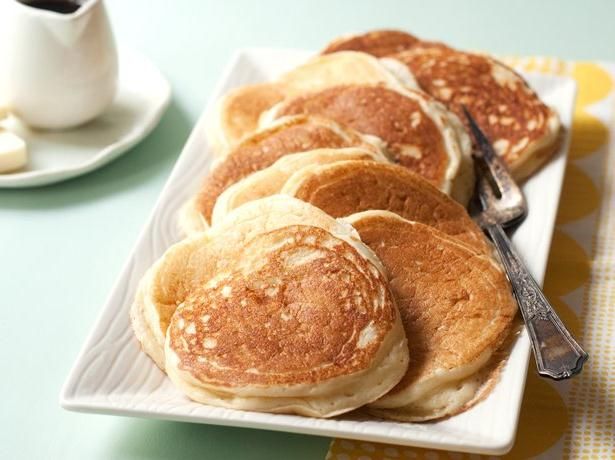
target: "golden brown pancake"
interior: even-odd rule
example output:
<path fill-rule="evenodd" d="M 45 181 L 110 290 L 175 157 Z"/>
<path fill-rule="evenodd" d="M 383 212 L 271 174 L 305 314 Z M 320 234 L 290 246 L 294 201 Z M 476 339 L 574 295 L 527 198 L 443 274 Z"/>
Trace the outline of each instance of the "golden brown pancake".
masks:
<path fill-rule="evenodd" d="M 192 238 L 186 239 L 170 247 L 145 273 L 139 283 L 136 295 L 130 311 L 131 324 L 136 337 L 140 344 L 142 349 L 156 364 L 160 369 L 164 370 L 164 353 L 163 349 L 166 332 L 171 318 L 177 306 L 185 297 L 193 280 L 191 276 L 185 276 L 185 273 L 190 266 L 195 272 L 209 275 L 216 269 L 210 265 L 190 263 L 194 252 L 206 254 L 213 250 L 210 246 L 210 237 L 205 233 Z M 206 263 L 208 258 L 202 258 Z M 178 276 L 182 271 L 184 276 Z"/>
<path fill-rule="evenodd" d="M 451 237 L 429 226 L 405 220 L 393 213 L 380 211 L 369 211 L 346 218 L 359 233 L 362 239 L 377 255 L 383 263 L 401 314 L 411 353 L 410 364 L 404 377 L 391 392 L 372 405 L 380 416 L 404 420 L 425 420 L 437 418 L 457 412 L 476 396 L 491 371 L 481 374 L 490 358 L 512 331 L 517 307 L 505 275 L 494 260 Z"/>
<path fill-rule="evenodd" d="M 203 230 L 211 219 L 213 208 L 220 194 L 231 185 L 251 174 L 269 166 L 284 155 L 323 148 L 335 148 L 360 147 L 373 152 L 380 152 L 378 148 L 354 130 L 342 126 L 331 120 L 315 116 L 298 116 L 281 119 L 270 126 L 247 137 L 217 162 L 203 182 L 196 196 L 183 212 L 181 226 L 185 233 L 191 233 L 196 230 Z M 186 212 L 190 213 L 191 218 L 186 218 Z"/>
<path fill-rule="evenodd" d="M 261 83 L 242 86 L 231 90 L 221 99 L 217 102 L 215 111 L 208 116 L 206 127 L 207 138 L 215 155 L 222 155 L 230 148 L 247 134 L 257 129 L 260 114 L 285 98 L 285 94 L 282 88 L 273 83 Z"/>
<path fill-rule="evenodd" d="M 355 50 L 381 57 L 390 57 L 407 65 L 421 88 L 444 104 L 466 122 L 462 107 L 466 106 L 493 144 L 498 154 L 503 157 L 517 180 L 522 180 L 533 174 L 559 149 L 562 138 L 562 130 L 558 115 L 541 101 L 523 78 L 509 67 L 490 56 L 460 51 L 439 43 L 424 41 L 402 31 L 380 30 L 335 40 L 324 50 L 323 54 L 342 50 Z"/>
<path fill-rule="evenodd" d="M 191 398 L 199 402 L 238 409 L 290 413 L 321 417 L 328 417 L 354 409 L 380 397 L 398 382 L 407 367 L 407 346 L 398 312 L 382 274 L 354 246 L 323 229 L 306 225 L 294 225 L 280 228 L 257 235 L 233 252 L 233 263 L 200 288 L 191 292 L 173 314 L 165 345 L 166 369 L 171 380 Z"/>
<path fill-rule="evenodd" d="M 138 291 L 130 313 L 134 332 L 143 349 L 156 363 L 160 368 L 164 368 L 164 358 L 163 347 L 168 324 L 178 305 L 182 303 L 191 292 L 203 285 L 226 267 L 232 260 L 232 252 L 255 236 L 284 226 L 308 223 L 334 233 L 339 237 L 346 238 L 351 245 L 360 239 L 350 225 L 338 222 L 320 210 L 306 203 L 287 196 L 274 196 L 264 199 L 253 201 L 231 212 L 223 222 L 216 226 L 177 243 L 167 249 L 163 255 L 144 275 L 139 285 Z M 375 266 L 380 267 L 379 262 L 372 252 L 366 249 L 363 255 Z"/>
<path fill-rule="evenodd" d="M 250 85 L 234 89 L 222 97 L 213 113 L 208 117 L 206 126 L 209 142 L 216 154 L 220 155 L 227 149 L 232 147 L 244 137 L 257 129 L 261 113 L 283 99 L 296 96 L 305 92 L 318 90 L 345 83 L 381 84 L 396 88 L 417 87 L 413 77 L 404 65 L 392 60 L 379 60 L 368 54 L 349 51 L 322 56 L 316 56 L 297 67 L 285 73 L 273 82 Z"/>
<path fill-rule="evenodd" d="M 446 193 L 454 192 L 465 206 L 473 188 L 473 168 L 469 159 L 471 146 L 468 136 L 458 119 L 425 93 L 410 90 L 401 92 L 381 86 L 346 85 L 331 88 L 290 99 L 276 106 L 272 112 L 272 116 L 303 115 L 318 115 L 335 120 L 362 133 L 377 136 L 385 142 L 387 151 L 394 161 L 420 174 Z"/>
<path fill-rule="evenodd" d="M 396 30 L 375 30 L 363 34 L 343 36 L 335 39 L 327 45 L 321 54 L 326 54 L 343 51 L 357 51 L 364 52 L 379 57 L 385 57 L 410 48 L 420 43 L 419 39 L 405 32 Z"/>
<path fill-rule="evenodd" d="M 291 176 L 281 191 L 302 200 L 323 210 L 330 215 L 337 218 L 368 210 L 389 210 L 409 220 L 420 222 L 432 226 L 449 235 L 459 239 L 483 254 L 492 254 L 492 247 L 486 240 L 481 230 L 472 220 L 464 208 L 417 174 L 401 166 L 367 161 L 348 161 L 326 165 L 305 168 Z"/>
<path fill-rule="evenodd" d="M 407 65 L 415 75 L 422 89 L 438 99 L 465 121 L 462 107 L 465 105 L 493 144 L 497 152 L 507 163 L 516 179 L 521 180 L 532 174 L 558 150 L 560 139 L 560 122 L 556 113 L 543 103 L 522 77 L 504 64 L 488 56 L 464 52 L 441 46 L 416 46 L 409 50 L 392 56 Z"/>
<path fill-rule="evenodd" d="M 219 222 L 231 211 L 247 202 L 280 193 L 287 180 L 296 172 L 308 166 L 328 164 L 341 161 L 358 160 L 366 160 L 388 162 L 387 157 L 362 148 L 338 148 L 334 149 L 317 149 L 283 156 L 270 166 L 252 174 L 229 187 L 218 197 L 213 210 L 210 224 L 214 226 Z"/>

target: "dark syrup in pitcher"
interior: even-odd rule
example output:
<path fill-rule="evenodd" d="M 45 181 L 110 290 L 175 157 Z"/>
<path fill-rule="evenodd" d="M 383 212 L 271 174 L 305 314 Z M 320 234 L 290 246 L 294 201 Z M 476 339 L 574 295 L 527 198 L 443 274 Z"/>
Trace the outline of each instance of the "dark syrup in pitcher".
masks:
<path fill-rule="evenodd" d="M 73 13 L 79 9 L 82 5 L 82 1 L 74 0 L 20 0 L 20 4 L 21 3 L 30 7 L 40 9 L 51 11 L 62 14 L 69 14 Z"/>

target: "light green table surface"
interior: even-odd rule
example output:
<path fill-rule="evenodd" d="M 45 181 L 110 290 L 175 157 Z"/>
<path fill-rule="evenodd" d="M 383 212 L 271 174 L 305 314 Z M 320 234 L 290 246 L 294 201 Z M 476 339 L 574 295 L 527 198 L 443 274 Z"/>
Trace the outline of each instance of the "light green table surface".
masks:
<path fill-rule="evenodd" d="M 108 5 L 118 42 L 140 49 L 157 64 L 173 85 L 173 102 L 154 133 L 125 156 L 97 172 L 54 186 L 25 190 L 0 190 L 0 400 L 0 459 L 264 459 L 323 459 L 329 439 L 263 431 L 64 412 L 57 403 L 60 388 L 125 260 L 213 86 L 234 49 L 252 46 L 318 48 L 338 33 L 381 27 L 405 28 L 421 36 L 448 41 L 460 47 L 517 55 L 538 54 L 574 58 L 615 60 L 615 1 L 376 1 L 289 1 L 109 0 Z"/>

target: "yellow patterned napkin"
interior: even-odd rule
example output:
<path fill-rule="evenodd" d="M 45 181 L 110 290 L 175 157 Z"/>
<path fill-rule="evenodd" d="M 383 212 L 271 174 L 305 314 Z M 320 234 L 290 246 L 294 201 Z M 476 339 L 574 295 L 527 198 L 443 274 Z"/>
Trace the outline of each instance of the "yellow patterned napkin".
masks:
<path fill-rule="evenodd" d="M 615 63 L 569 62 L 545 58 L 508 59 L 510 64 L 521 70 L 572 76 L 578 83 L 578 96 L 575 110 L 570 152 L 544 286 L 545 292 L 565 322 L 582 342 L 591 357 L 581 375 L 569 381 L 557 383 L 538 378 L 530 369 L 520 417 L 518 434 L 513 450 L 502 459 L 615 459 L 615 135 Z M 480 459 L 493 457 L 336 439 L 330 445 L 326 460 L 441 459 Z"/>

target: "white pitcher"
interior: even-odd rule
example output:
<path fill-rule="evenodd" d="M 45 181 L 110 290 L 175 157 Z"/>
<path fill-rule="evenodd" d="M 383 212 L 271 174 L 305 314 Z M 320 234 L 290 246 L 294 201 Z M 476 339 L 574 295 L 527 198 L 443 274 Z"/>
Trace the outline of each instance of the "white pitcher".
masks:
<path fill-rule="evenodd" d="M 0 0 L 0 59 L 0 79 L 4 101 L 15 115 L 32 127 L 50 129 L 70 128 L 84 123 L 100 115 L 112 101 L 116 92 L 118 71 L 117 52 L 109 21 L 102 0 L 71 0 L 80 6 L 72 13 L 61 13 L 42 8 L 46 2 L 35 0 Z"/>

